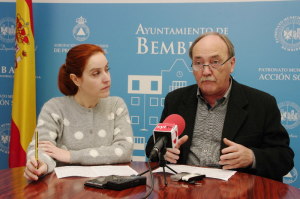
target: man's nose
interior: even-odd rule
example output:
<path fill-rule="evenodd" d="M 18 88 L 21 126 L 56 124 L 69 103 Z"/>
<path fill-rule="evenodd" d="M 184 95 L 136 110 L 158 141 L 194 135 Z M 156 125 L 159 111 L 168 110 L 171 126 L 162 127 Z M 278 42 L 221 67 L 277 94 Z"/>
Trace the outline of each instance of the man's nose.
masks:
<path fill-rule="evenodd" d="M 203 65 L 203 75 L 210 75 L 212 73 L 210 65 L 206 64 L 207 65 Z"/>

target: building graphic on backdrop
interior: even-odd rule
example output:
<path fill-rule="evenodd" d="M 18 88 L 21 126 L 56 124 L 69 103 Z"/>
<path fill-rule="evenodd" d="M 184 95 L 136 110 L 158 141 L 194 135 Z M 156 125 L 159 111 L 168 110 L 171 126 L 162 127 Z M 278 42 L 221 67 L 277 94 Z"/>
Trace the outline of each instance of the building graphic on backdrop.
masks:
<path fill-rule="evenodd" d="M 134 131 L 135 136 L 134 139 L 134 148 L 133 161 L 145 161 L 145 156 L 144 152 L 146 143 L 148 139 L 151 135 L 153 129 L 157 123 L 159 123 L 161 112 L 164 105 L 164 100 L 167 93 L 179 88 L 184 87 L 193 83 L 193 79 L 191 78 L 190 73 L 192 72 L 191 68 L 187 66 L 186 62 L 182 59 L 176 59 L 168 70 L 161 70 L 160 75 L 156 76 L 152 75 L 128 75 L 128 92 L 130 99 L 130 109 L 131 121 Z"/>

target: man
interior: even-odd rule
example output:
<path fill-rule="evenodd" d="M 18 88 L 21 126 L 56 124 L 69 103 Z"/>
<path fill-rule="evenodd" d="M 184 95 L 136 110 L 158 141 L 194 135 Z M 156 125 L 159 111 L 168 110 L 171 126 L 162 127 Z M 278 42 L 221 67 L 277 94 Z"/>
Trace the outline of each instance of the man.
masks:
<path fill-rule="evenodd" d="M 289 145 L 289 135 L 281 124 L 281 115 L 274 97 L 266 93 L 244 85 L 240 84 L 232 78 L 231 74 L 234 70 L 235 64 L 234 47 L 229 39 L 224 35 L 215 32 L 211 32 L 200 36 L 195 40 L 191 46 L 189 54 L 192 60 L 193 73 L 196 80 L 197 84 L 182 88 L 169 93 L 166 97 L 164 109 L 162 113 L 161 122 L 170 114 L 179 114 L 185 119 L 186 127 L 180 138 L 178 143 L 174 149 L 168 148 L 164 157 L 169 163 L 174 163 L 232 169 L 281 181 L 283 176 L 289 172 L 293 167 L 293 160 L 294 154 Z M 153 137 L 149 138 L 146 148 L 146 153 L 148 157 L 154 145 Z"/>

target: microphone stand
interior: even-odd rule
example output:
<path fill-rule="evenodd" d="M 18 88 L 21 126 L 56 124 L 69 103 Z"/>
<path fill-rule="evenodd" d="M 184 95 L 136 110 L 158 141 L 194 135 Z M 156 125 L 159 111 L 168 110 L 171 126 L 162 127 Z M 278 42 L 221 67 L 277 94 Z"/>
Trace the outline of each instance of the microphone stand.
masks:
<path fill-rule="evenodd" d="M 171 168 L 167 165 L 166 166 L 166 161 L 164 157 L 164 156 L 166 152 L 166 143 L 164 143 L 164 147 L 159 151 L 158 150 L 159 164 L 155 166 L 152 168 L 151 169 L 153 170 L 159 167 L 162 167 L 163 169 L 164 178 L 165 186 L 167 186 L 167 182 L 166 177 L 165 167 L 166 167 L 176 174 L 177 174 L 177 172 Z M 146 170 L 146 171 L 139 174 L 137 175 L 140 176 L 150 171 L 148 170 L 150 169 Z M 150 156 L 149 158 L 151 158 Z"/>
<path fill-rule="evenodd" d="M 166 148 L 164 145 L 163 149 L 159 152 L 159 166 L 163 168 L 163 169 L 164 178 L 165 186 L 167 186 L 167 182 L 166 177 L 165 167 L 166 167 L 176 174 L 177 174 L 177 172 L 171 168 L 167 165 L 166 166 L 166 161 L 164 157 L 164 155 L 166 152 Z"/>

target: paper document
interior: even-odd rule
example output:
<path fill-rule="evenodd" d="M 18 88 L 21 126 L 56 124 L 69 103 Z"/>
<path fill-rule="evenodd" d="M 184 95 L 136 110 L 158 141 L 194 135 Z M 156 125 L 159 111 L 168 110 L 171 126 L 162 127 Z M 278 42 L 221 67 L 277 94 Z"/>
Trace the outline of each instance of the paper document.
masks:
<path fill-rule="evenodd" d="M 227 181 L 228 179 L 236 173 L 236 171 L 219 169 L 215 168 L 207 168 L 199 167 L 184 165 L 172 165 L 168 164 L 168 166 L 174 170 L 179 173 L 184 172 L 194 173 L 205 174 L 206 176 L 206 177 L 219 179 Z M 154 173 L 159 172 L 163 172 L 163 168 L 161 167 L 153 171 Z M 165 166 L 165 171 L 169 173 L 173 173 L 171 170 L 166 167 Z"/>
<path fill-rule="evenodd" d="M 73 176 L 88 177 L 94 177 L 103 176 L 116 175 L 125 176 L 136 175 L 138 174 L 135 170 L 128 166 L 115 166 L 109 165 L 111 166 L 106 165 L 108 166 L 69 166 L 57 167 L 54 169 L 57 176 L 57 178 L 61 178 Z"/>

